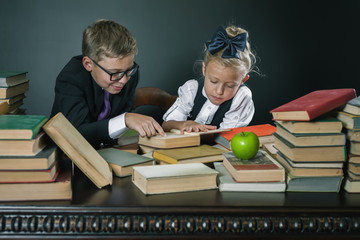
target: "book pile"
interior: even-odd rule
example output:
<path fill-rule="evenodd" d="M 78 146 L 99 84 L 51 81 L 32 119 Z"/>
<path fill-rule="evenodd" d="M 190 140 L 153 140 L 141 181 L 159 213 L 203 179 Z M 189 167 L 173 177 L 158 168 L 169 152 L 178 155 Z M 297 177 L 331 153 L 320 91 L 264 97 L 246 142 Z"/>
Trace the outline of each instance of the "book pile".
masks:
<path fill-rule="evenodd" d="M 71 183 L 71 173 L 70 168 L 60 161 L 60 152 L 56 145 L 50 143 L 48 136 L 42 131 L 42 127 L 47 120 L 47 116 L 37 115 L 12 115 L 6 114 L 0 116 L 0 201 L 22 201 L 55 200 L 68 200 L 72 198 Z"/>
<path fill-rule="evenodd" d="M 171 132 L 167 132 L 165 138 L 160 135 L 152 137 L 140 137 L 139 140 L 140 149 L 148 155 L 151 155 L 159 165 L 167 164 L 190 163 L 209 163 L 218 161 L 222 161 L 222 153 L 228 150 L 216 147 L 205 144 L 201 144 L 201 136 L 211 134 L 222 132 L 228 130 L 209 130 L 208 132 L 188 133 L 180 134 L 180 131 L 172 130 Z"/>
<path fill-rule="evenodd" d="M 218 162 L 214 163 L 215 168 L 219 173 L 219 189 L 221 192 L 226 191 L 249 192 L 284 192 L 286 187 L 285 178 L 285 170 L 279 163 L 266 152 L 264 150 L 260 149 L 256 156 L 252 159 L 248 160 L 239 159 L 231 152 L 227 152 L 223 153 L 223 162 Z"/>
<path fill-rule="evenodd" d="M 29 89 L 29 81 L 26 76 L 27 72 L 5 71 L 0 71 L 0 114 L 4 114 L 8 113 L 13 114 L 20 114 L 23 110 L 19 109 L 23 104 L 23 99 L 25 98 L 25 94 Z"/>
<path fill-rule="evenodd" d="M 337 118 L 343 123 L 348 141 L 348 157 L 347 166 L 345 166 L 346 171 L 345 174 L 345 181 L 344 188 L 347 192 L 352 193 L 360 193 L 360 123 L 359 125 L 360 117 L 360 96 L 351 100 L 341 109 L 337 113 Z"/>
<path fill-rule="evenodd" d="M 343 105 L 348 101 L 356 97 L 354 89 L 332 89 L 315 91 L 296 99 L 270 111 L 277 127 L 275 134 L 274 132 L 275 142 L 274 146 L 278 150 L 277 159 L 285 168 L 287 172 L 287 191 L 324 192 L 339 192 L 343 177 L 343 168 L 346 157 L 346 137 L 342 130 L 342 123 L 337 119 L 328 115 L 329 112 Z"/>

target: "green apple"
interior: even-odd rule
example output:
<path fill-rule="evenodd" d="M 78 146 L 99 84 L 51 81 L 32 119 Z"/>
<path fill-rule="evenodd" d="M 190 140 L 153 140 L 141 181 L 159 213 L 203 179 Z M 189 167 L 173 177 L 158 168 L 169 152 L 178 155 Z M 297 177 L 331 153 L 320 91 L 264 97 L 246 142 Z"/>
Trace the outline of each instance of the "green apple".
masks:
<path fill-rule="evenodd" d="M 259 149 L 259 139 L 257 135 L 255 133 L 251 132 L 240 132 L 232 137 L 230 145 L 231 145 L 231 149 L 235 156 L 240 159 L 247 160 L 252 158 L 255 157 Z"/>

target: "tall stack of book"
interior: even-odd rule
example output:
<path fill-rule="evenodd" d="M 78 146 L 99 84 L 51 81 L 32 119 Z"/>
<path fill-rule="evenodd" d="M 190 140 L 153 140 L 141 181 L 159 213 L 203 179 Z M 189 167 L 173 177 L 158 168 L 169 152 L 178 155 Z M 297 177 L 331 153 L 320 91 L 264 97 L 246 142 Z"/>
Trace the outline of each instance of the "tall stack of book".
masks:
<path fill-rule="evenodd" d="M 6 114 L 0 116 L 0 201 L 20 201 L 55 200 L 70 200 L 72 195 L 71 186 L 71 172 L 69 167 L 64 165 L 59 156 L 60 153 L 56 145 L 51 144 L 47 135 L 42 131 L 42 127 L 47 120 L 47 116 L 37 115 L 12 115 Z"/>
<path fill-rule="evenodd" d="M 1 114 L 7 113 L 14 114 L 18 114 L 24 111 L 19 108 L 23 105 L 23 99 L 25 98 L 25 94 L 29 89 L 29 81 L 27 77 L 27 72 L 11 71 L 0 71 L 0 104 L 6 102 L 8 106 L 7 110 L 0 111 Z"/>
<path fill-rule="evenodd" d="M 287 191 L 324 192 L 339 192 L 343 178 L 343 168 L 346 157 L 346 138 L 344 133 L 342 133 L 342 124 L 337 118 L 327 116 L 329 112 L 345 104 L 350 100 L 356 97 L 355 89 L 332 89 L 328 90 L 320 90 L 312 92 L 276 108 L 270 111 L 277 127 L 275 134 L 275 147 L 278 151 L 277 155 L 277 159 L 285 168 L 287 172 Z"/>
<path fill-rule="evenodd" d="M 348 159 L 347 164 L 345 167 L 346 170 L 345 175 L 345 181 L 344 188 L 347 192 L 354 193 L 360 193 L 360 123 L 360 96 L 351 100 L 341 109 L 337 113 L 337 117 L 343 124 L 347 136 L 348 142 Z"/>

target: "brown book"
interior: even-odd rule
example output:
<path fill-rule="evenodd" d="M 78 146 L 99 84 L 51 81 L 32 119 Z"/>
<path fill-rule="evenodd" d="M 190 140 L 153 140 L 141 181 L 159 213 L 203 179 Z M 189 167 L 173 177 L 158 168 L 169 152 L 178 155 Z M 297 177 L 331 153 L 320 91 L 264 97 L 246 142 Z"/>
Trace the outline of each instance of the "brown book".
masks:
<path fill-rule="evenodd" d="M 153 151 L 153 158 L 157 160 L 162 162 L 171 164 L 182 163 L 191 163 L 200 162 L 205 163 L 218 161 L 222 161 L 222 153 L 227 151 L 208 145 L 204 144 L 202 145 L 193 147 L 189 147 L 169 149 L 158 149 Z"/>
<path fill-rule="evenodd" d="M 18 156 L 0 156 L 0 170 L 20 170 L 43 169 L 48 169 L 59 157 L 61 152 L 57 146 L 53 144 L 50 144 L 34 156 L 26 156 L 22 155 Z"/>
<path fill-rule="evenodd" d="M 262 150 L 260 150 L 257 154 L 253 159 L 247 160 L 240 159 L 235 156 L 232 152 L 223 153 L 223 165 L 232 176 L 236 182 L 278 182 L 285 181 L 285 171 L 283 167 L 273 158 L 269 154 Z"/>
<path fill-rule="evenodd" d="M 29 82 L 26 82 L 21 84 L 9 87 L 0 87 L 0 98 L 8 98 L 27 92 L 29 89 Z"/>
<path fill-rule="evenodd" d="M 312 146 L 302 147 L 304 146 L 299 147 L 295 146 L 286 140 L 275 133 L 274 132 L 275 143 L 274 147 L 285 155 L 291 160 L 297 162 L 319 162 L 323 161 L 328 162 L 334 162 L 345 161 L 346 157 L 345 145 L 333 146 Z"/>
<path fill-rule="evenodd" d="M 287 173 L 293 176 L 298 177 L 305 177 L 316 176 L 320 177 L 329 176 L 342 176 L 343 172 L 342 168 L 333 168 L 313 167 L 292 167 L 290 163 L 291 160 L 290 160 L 280 152 L 278 152 L 277 157 L 278 162 L 286 169 Z"/>
<path fill-rule="evenodd" d="M 6 140 L 0 139 L 0 156 L 17 156 L 21 155 L 26 156 L 34 156 L 37 154 L 49 144 L 49 139 L 47 135 L 43 132 L 39 132 L 34 139 L 27 139 L 23 140 L 15 139 Z"/>
<path fill-rule="evenodd" d="M 38 182 L 50 182 L 54 181 L 59 172 L 59 166 L 58 161 L 54 162 L 52 166 L 51 165 L 49 169 L 42 170 L 44 169 L 24 170 L 0 170 L 0 183 L 6 183 L 33 182 L 31 183 Z"/>
<path fill-rule="evenodd" d="M 113 180 L 112 171 L 109 165 L 78 131 L 66 118 L 62 113 L 58 113 L 58 114 L 51 118 L 43 127 L 45 131 L 52 139 L 63 151 L 79 168 L 98 188 L 102 188 L 102 187 L 107 185 L 111 185 Z"/>
<path fill-rule="evenodd" d="M 120 150 L 116 148 L 104 148 L 96 151 L 109 163 L 109 164 L 113 170 L 116 176 L 121 177 L 128 176 L 132 175 L 132 171 L 133 167 L 138 166 L 144 166 L 153 165 L 153 158 L 149 158 L 144 156 Z"/>
<path fill-rule="evenodd" d="M 164 137 L 158 134 L 157 136 L 149 137 L 139 137 L 139 144 L 142 145 L 158 148 L 175 148 L 184 147 L 195 146 L 200 145 L 200 135 L 184 134 L 183 135 L 169 132 L 167 132 L 166 135 L 168 136 Z"/>
<path fill-rule="evenodd" d="M 66 167 L 61 165 L 59 173 L 55 180 L 51 182 L 33 183 L 4 183 L 0 184 L 0 201 L 38 201 L 61 200 L 72 200 L 71 174 L 71 167 Z"/>
<path fill-rule="evenodd" d="M 169 193 L 204 190 L 211 189 L 216 189 L 217 187 L 216 179 L 218 172 L 208 167 L 202 163 L 190 163 L 188 164 L 175 164 L 161 165 L 137 167 L 133 168 L 132 182 L 145 194 L 156 194 Z"/>

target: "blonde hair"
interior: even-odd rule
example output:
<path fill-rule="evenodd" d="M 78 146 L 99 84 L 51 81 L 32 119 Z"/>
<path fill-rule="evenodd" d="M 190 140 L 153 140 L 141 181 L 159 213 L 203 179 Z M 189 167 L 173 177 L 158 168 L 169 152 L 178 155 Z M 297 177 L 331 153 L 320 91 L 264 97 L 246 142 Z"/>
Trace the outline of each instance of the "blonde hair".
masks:
<path fill-rule="evenodd" d="M 83 56 L 88 56 L 96 61 L 100 61 L 103 57 L 118 58 L 122 58 L 132 54 L 136 55 L 138 51 L 136 44 L 136 41 L 127 28 L 114 21 L 110 20 L 106 20 L 102 19 L 95 22 L 90 26 L 84 30 L 83 34 L 82 47 L 82 52 Z"/>
<path fill-rule="evenodd" d="M 251 51 L 249 40 L 249 36 L 248 32 L 244 29 L 239 27 L 233 26 L 229 26 L 225 29 L 230 40 L 239 34 L 246 32 L 247 36 L 246 47 L 243 52 L 239 50 L 237 50 L 238 54 L 239 54 L 239 58 L 223 58 L 222 55 L 224 51 L 224 48 L 213 55 L 207 50 L 206 45 L 205 48 L 205 55 L 204 59 L 205 65 L 206 67 L 208 63 L 212 61 L 216 61 L 224 66 L 229 67 L 233 67 L 238 69 L 241 71 L 246 71 L 245 76 L 254 70 L 254 66 L 256 62 L 256 58 L 255 56 Z"/>

